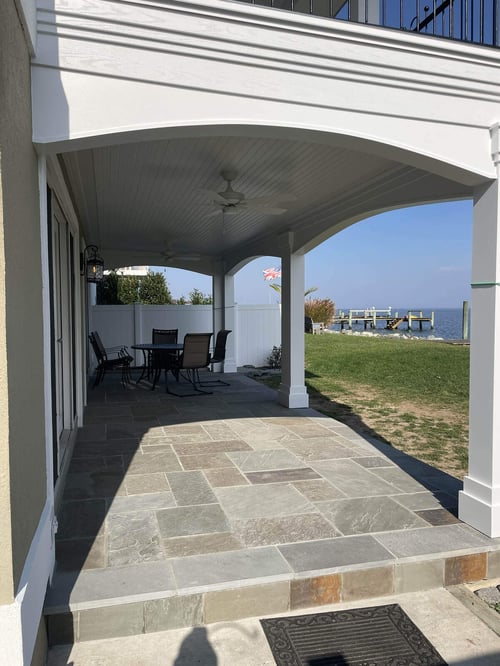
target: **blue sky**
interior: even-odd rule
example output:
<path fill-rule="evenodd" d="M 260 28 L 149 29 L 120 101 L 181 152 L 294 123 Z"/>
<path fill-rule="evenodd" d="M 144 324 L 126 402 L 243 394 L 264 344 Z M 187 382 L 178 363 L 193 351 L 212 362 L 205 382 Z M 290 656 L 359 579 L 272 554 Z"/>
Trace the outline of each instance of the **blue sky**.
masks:
<path fill-rule="evenodd" d="M 470 300 L 472 224 L 472 203 L 467 201 L 411 207 L 381 214 L 362 221 L 337 234 L 306 255 L 306 287 L 318 287 L 313 297 L 331 298 L 339 308 L 396 307 L 407 309 L 433 307 L 461 307 L 464 300 Z M 235 283 L 236 301 L 240 303 L 275 303 L 278 296 L 263 279 L 261 270 L 273 266 L 280 267 L 280 260 L 274 257 L 261 257 L 248 265 L 237 274 Z M 186 296 L 195 287 L 206 293 L 211 293 L 211 278 L 194 273 L 167 268 L 165 273 L 168 285 L 174 297 Z"/>

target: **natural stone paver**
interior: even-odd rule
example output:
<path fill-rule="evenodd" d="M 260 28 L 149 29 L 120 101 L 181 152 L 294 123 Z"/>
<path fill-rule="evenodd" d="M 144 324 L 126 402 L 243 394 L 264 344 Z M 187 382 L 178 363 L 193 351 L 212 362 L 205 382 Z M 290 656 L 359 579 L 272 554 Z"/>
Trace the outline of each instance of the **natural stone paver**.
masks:
<path fill-rule="evenodd" d="M 274 517 L 293 514 L 307 513 L 315 510 L 313 505 L 292 486 L 278 484 L 276 485 L 242 486 L 234 487 L 215 488 L 214 491 L 224 511 L 231 520 L 237 520 L 261 517 Z"/>
<path fill-rule="evenodd" d="M 275 450 L 258 451 L 244 452 L 230 452 L 227 454 L 230 459 L 242 472 L 287 469 L 294 469 L 307 466 L 300 459 L 288 451 L 279 449 Z"/>
<path fill-rule="evenodd" d="M 226 516 L 222 510 L 217 504 L 211 505 L 203 505 L 180 507 L 168 509 L 160 510 L 156 512 L 158 522 L 161 536 L 165 538 L 169 537 L 186 536 L 196 534 L 204 534 L 216 532 L 225 532 L 229 531 L 229 525 Z"/>
<path fill-rule="evenodd" d="M 314 571 L 364 563 L 391 561 L 395 557 L 371 536 L 361 536 L 330 539 L 278 546 L 278 548 L 292 568 L 296 572 Z"/>
<path fill-rule="evenodd" d="M 346 496 L 343 492 L 324 479 L 312 479 L 314 480 L 296 481 L 293 482 L 293 486 L 303 494 L 306 498 L 312 502 L 319 502 L 341 498 Z"/>
<path fill-rule="evenodd" d="M 487 542 L 485 537 L 477 533 L 469 532 L 463 528 L 461 524 L 425 528 L 414 530 L 395 531 L 377 535 L 377 540 L 397 557 L 405 557 L 435 553 L 445 553 L 455 550 L 459 551 L 464 549 L 485 546 Z"/>
<path fill-rule="evenodd" d="M 176 442 L 173 446 L 176 453 L 180 456 L 184 456 L 204 454 L 231 451 L 238 451 L 251 450 L 250 445 L 240 439 L 235 439 L 235 433 L 232 433 L 234 437 L 223 440 L 218 440 L 212 441 L 208 439 L 202 443 L 196 442 Z"/>
<path fill-rule="evenodd" d="M 171 448 L 164 448 L 164 449 L 147 452 L 138 451 L 131 460 L 126 470 L 128 475 L 159 472 L 167 472 L 180 471 L 182 468 L 177 456 Z"/>
<path fill-rule="evenodd" d="M 221 532 L 219 533 L 205 534 L 182 537 L 176 537 L 162 540 L 163 549 L 166 557 L 183 557 L 207 553 L 236 550 L 243 548 L 243 544 L 239 539 L 237 535 L 230 532 Z"/>
<path fill-rule="evenodd" d="M 319 479 L 320 475 L 310 468 L 305 467 L 298 469 L 293 469 L 277 470 L 257 472 L 247 472 L 246 475 L 247 479 L 253 484 L 274 483 L 310 479 Z"/>
<path fill-rule="evenodd" d="M 287 448 L 304 461 L 343 458 L 349 458 L 352 454 L 351 450 L 347 447 L 343 446 L 339 443 L 337 438 L 324 436 L 326 437 L 294 440 L 288 443 Z"/>
<path fill-rule="evenodd" d="M 344 535 L 363 534 L 418 527 L 425 527 L 429 524 L 411 511 L 398 504 L 388 497 L 371 497 L 364 498 L 343 499 L 316 503 L 316 506 L 329 521 Z"/>
<path fill-rule="evenodd" d="M 204 474 L 209 483 L 212 487 L 235 486 L 240 485 L 248 485 L 249 482 L 241 472 L 235 468 L 225 468 L 221 469 L 216 469 L 204 470 Z"/>
<path fill-rule="evenodd" d="M 151 493 L 140 495 L 135 495 L 120 497 L 116 497 L 108 500 L 108 506 L 107 511 L 108 515 L 115 513 L 129 514 L 134 512 L 149 511 L 162 508 L 167 508 L 175 505 L 175 501 L 172 492 L 167 491 L 165 492 Z"/>
<path fill-rule="evenodd" d="M 179 456 L 179 459 L 184 469 L 188 471 L 193 470 L 217 468 L 234 467 L 234 464 L 230 458 L 224 452 L 219 452 L 217 453 L 210 453 L 193 455 Z"/>
<path fill-rule="evenodd" d="M 190 587 L 196 589 L 200 587 L 226 582 L 253 579 L 258 579 L 273 576 L 291 574 L 291 569 L 277 550 L 272 547 L 203 555 L 170 560 L 177 583 L 180 588 Z"/>
<path fill-rule="evenodd" d="M 105 539 L 104 535 L 97 537 L 63 540 L 58 540 L 56 546 L 56 559 L 59 571 L 75 571 L 88 569 L 103 568 L 107 566 L 107 553 Z"/>
<path fill-rule="evenodd" d="M 315 461 L 311 461 L 309 465 L 343 492 L 350 497 L 363 497 L 381 495 L 392 495 L 396 490 L 394 486 L 380 479 L 374 474 L 358 465 L 355 461 L 348 459 L 349 460 Z"/>
<path fill-rule="evenodd" d="M 158 525 L 153 511 L 128 514 L 111 514 L 108 519 L 108 560 L 109 566 L 122 566 L 164 559 L 164 554 L 161 546 Z"/>
<path fill-rule="evenodd" d="M 318 514 L 310 513 L 276 518 L 258 518 L 245 521 L 235 521 L 231 523 L 232 532 L 242 541 L 245 546 L 250 547 L 288 543 L 335 537 L 338 533 L 334 527 L 324 518 Z"/>
<path fill-rule="evenodd" d="M 357 457 L 355 461 L 357 463 L 368 469 L 376 467 L 393 467 L 394 465 L 391 461 L 385 458 L 378 456 L 370 456 L 368 457 Z"/>
<path fill-rule="evenodd" d="M 194 471 L 175 473 L 168 473 L 167 478 L 178 506 L 186 506 L 191 505 L 216 503 L 217 499 L 212 490 L 205 476 L 201 471 L 196 470 Z M 230 468 L 228 471 L 238 471 Z"/>
<path fill-rule="evenodd" d="M 136 474 L 127 476 L 125 480 L 125 485 L 127 494 L 132 495 L 161 492 L 171 490 L 164 472 L 156 472 L 158 473 L 142 474 Z"/>

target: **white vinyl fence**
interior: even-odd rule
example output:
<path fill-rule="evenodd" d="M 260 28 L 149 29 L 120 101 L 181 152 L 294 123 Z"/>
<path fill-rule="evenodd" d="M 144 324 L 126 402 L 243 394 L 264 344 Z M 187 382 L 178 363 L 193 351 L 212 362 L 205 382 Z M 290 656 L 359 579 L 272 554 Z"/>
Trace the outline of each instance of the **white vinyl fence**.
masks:
<path fill-rule="evenodd" d="M 105 347 L 125 345 L 130 348 L 133 344 L 151 342 L 152 328 L 178 329 L 180 342 L 186 333 L 209 332 L 213 330 L 212 305 L 135 305 L 95 305 L 90 308 L 89 331 L 98 330 Z M 271 305 L 235 305 L 235 315 L 234 346 L 237 366 L 249 365 L 260 366 L 265 365 L 273 347 L 281 345 L 281 312 L 279 303 Z M 137 351 L 135 363 L 142 364 L 142 353 Z M 95 365 L 95 359 L 90 352 L 90 364 Z"/>

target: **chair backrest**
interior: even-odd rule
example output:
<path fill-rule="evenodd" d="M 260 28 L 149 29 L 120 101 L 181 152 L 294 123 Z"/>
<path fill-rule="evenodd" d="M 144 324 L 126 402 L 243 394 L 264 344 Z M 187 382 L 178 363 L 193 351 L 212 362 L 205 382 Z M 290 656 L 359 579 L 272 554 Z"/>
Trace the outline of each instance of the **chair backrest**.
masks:
<path fill-rule="evenodd" d="M 228 335 L 233 331 L 227 330 L 223 329 L 225 330 L 221 330 L 217 333 L 215 346 L 211 360 L 212 364 L 213 363 L 223 362 L 225 360 L 226 350 L 226 343 Z"/>
<path fill-rule="evenodd" d="M 181 369 L 194 369 L 206 367 L 210 364 L 210 355 L 209 350 L 212 333 L 193 333 L 191 334 L 186 334 L 184 340 L 183 351 L 181 363 Z"/>
<path fill-rule="evenodd" d="M 95 355 L 98 363 L 102 363 L 106 358 L 106 353 L 103 346 L 98 333 L 94 331 L 90 333 L 88 337 Z"/>
<path fill-rule="evenodd" d="M 177 343 L 178 337 L 178 329 L 160 329 L 152 328 L 152 343 L 157 344 L 164 344 Z"/>

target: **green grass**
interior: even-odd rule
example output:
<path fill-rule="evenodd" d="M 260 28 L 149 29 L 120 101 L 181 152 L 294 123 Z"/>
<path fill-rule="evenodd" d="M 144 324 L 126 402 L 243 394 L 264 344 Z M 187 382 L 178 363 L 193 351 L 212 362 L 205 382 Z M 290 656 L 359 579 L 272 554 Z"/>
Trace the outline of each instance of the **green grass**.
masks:
<path fill-rule="evenodd" d="M 342 335 L 306 335 L 306 380 L 312 406 L 322 412 L 348 424 L 358 431 L 372 435 L 450 473 L 462 477 L 467 467 L 468 432 L 469 347 L 436 342 L 395 338 Z M 272 378 L 268 384 L 277 388 L 280 378 Z"/>
<path fill-rule="evenodd" d="M 468 407 L 469 348 L 436 342 L 391 338 L 373 338 L 361 336 L 337 335 L 306 336 L 306 368 L 308 384 L 320 391 L 340 391 L 345 384 L 363 384 L 371 387 L 388 400 L 411 401 L 444 407 Z"/>

